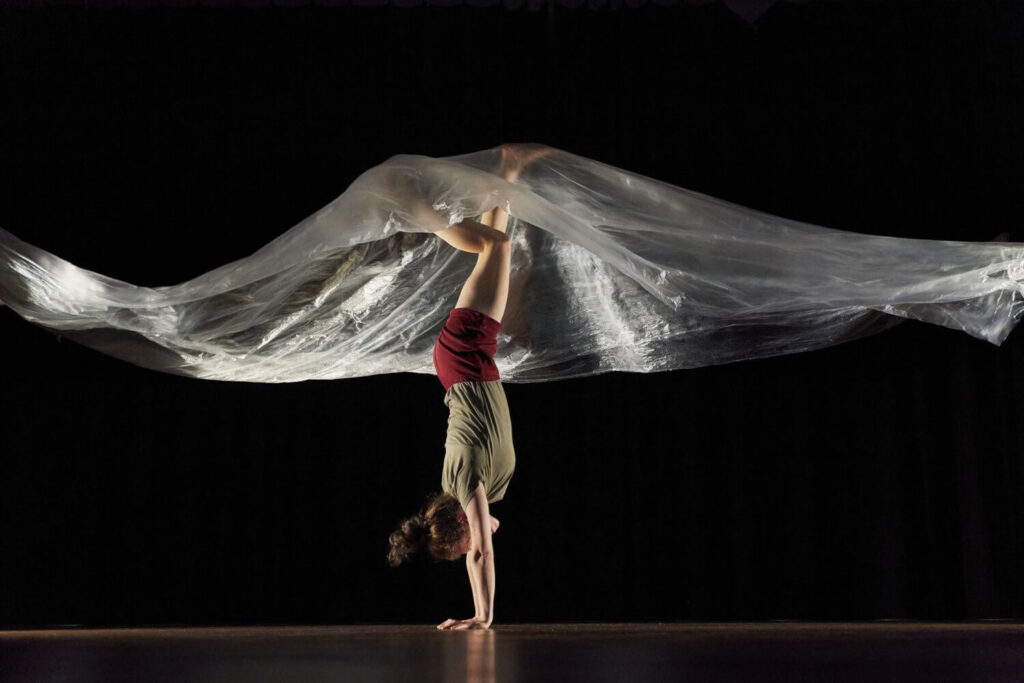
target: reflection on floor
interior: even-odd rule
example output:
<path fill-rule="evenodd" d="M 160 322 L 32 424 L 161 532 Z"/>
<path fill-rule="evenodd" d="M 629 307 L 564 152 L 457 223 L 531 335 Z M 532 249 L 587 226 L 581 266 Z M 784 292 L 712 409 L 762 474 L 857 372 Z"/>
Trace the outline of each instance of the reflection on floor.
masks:
<path fill-rule="evenodd" d="M 986 622 L 767 623 L 718 623 L 497 625 L 490 631 L 439 632 L 432 626 L 359 626 L 21 630 L 0 632 L 0 679 L 15 682 L 115 682 L 270 681 L 282 683 L 425 681 L 466 682 L 559 681 L 615 682 L 736 680 L 807 681 L 1024 681 L 1024 623 Z"/>

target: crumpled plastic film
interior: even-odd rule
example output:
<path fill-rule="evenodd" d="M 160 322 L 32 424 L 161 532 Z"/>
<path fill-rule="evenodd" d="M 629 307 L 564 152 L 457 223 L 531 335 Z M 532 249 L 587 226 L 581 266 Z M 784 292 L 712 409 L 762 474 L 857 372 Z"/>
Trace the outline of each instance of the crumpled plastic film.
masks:
<path fill-rule="evenodd" d="M 1024 313 L 1024 244 L 908 239 L 846 232 L 773 216 L 559 150 L 534 160 L 513 183 L 499 176 L 502 147 L 444 158 L 400 154 L 360 175 L 342 195 L 253 254 L 173 287 L 139 287 L 84 270 L 0 230 L 0 298 L 27 320 L 103 352 L 147 368 L 205 379 L 259 382 L 287 382 L 403 372 L 432 373 L 432 345 L 475 262 L 475 255 L 457 251 L 430 233 L 499 205 L 511 214 L 508 230 L 513 242 L 510 296 L 498 342 L 497 364 L 505 382 L 545 381 L 614 371 L 653 372 L 710 365 L 821 348 L 883 330 L 907 317 L 949 327 L 999 345 Z M 537 146 L 509 146 L 519 156 Z"/>

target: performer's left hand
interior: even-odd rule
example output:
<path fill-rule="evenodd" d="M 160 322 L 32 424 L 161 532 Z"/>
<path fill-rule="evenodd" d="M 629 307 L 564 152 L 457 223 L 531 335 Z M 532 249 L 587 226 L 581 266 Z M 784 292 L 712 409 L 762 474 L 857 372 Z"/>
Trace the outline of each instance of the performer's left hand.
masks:
<path fill-rule="evenodd" d="M 485 630 L 490 627 L 483 622 L 474 618 L 461 620 L 455 619 L 449 619 L 437 626 L 438 630 Z"/>

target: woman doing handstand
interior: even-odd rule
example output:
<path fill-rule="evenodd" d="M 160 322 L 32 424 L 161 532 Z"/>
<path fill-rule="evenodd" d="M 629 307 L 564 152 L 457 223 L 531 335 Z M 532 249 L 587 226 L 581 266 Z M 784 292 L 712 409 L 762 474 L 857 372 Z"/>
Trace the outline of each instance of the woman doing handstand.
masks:
<path fill-rule="evenodd" d="M 414 209 L 423 220 L 437 225 L 436 235 L 459 250 L 477 254 L 477 262 L 436 341 L 433 358 L 437 375 L 446 391 L 444 401 L 449 413 L 441 492 L 429 499 L 421 512 L 403 521 L 390 537 L 389 565 L 396 566 L 423 547 L 438 559 L 454 560 L 464 554 L 475 606 L 475 615 L 468 619 L 449 619 L 437 626 L 443 630 L 488 629 L 494 618 L 495 568 L 492 536 L 500 522 L 490 514 L 489 504 L 502 500 L 516 464 L 508 405 L 494 360 L 498 334 L 508 298 L 511 246 L 506 232 L 508 213 L 497 207 L 483 214 L 478 221 L 466 220 L 444 228 L 425 204 Z M 502 150 L 501 176 L 513 183 L 528 162 L 553 150 L 546 148 L 527 150 L 506 145 Z"/>

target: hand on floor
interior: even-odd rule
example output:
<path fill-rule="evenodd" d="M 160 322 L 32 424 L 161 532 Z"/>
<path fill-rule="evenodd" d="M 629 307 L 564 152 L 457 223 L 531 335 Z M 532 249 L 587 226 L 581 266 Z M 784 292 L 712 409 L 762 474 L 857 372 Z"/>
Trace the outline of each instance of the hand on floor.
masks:
<path fill-rule="evenodd" d="M 453 619 L 449 619 L 436 627 L 440 630 L 485 630 L 490 627 L 482 622 L 474 618 L 461 620 Z"/>

